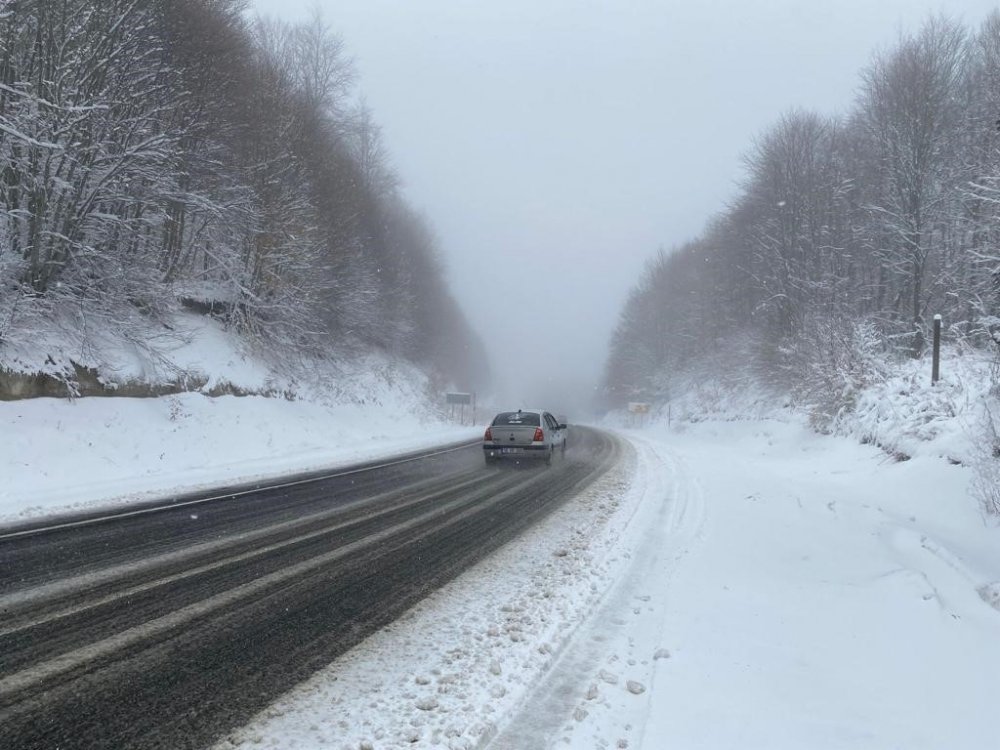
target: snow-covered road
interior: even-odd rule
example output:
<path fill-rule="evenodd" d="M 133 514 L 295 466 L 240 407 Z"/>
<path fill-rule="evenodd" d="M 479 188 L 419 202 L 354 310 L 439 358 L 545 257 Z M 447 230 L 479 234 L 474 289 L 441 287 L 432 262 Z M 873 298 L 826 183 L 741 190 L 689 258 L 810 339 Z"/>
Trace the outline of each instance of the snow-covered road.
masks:
<path fill-rule="evenodd" d="M 876 449 L 813 434 L 799 424 L 779 422 L 729 422 L 626 434 L 633 451 L 617 470 L 524 537 L 494 555 L 264 712 L 252 725 L 219 744 L 219 748 L 389 748 L 402 747 L 491 748 L 983 748 L 995 746 L 991 687 L 1000 671 L 1000 613 L 985 600 L 1000 580 L 1000 536 L 966 494 L 967 471 L 932 458 L 892 464 Z"/>

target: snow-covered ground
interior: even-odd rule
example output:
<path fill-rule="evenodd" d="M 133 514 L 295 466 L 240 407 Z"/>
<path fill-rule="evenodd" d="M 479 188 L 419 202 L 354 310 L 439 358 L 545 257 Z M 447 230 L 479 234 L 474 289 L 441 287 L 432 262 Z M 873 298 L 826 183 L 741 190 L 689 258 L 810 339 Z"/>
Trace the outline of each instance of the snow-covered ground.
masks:
<path fill-rule="evenodd" d="M 994 748 L 994 689 L 1000 670 L 1000 529 L 968 492 L 972 471 L 948 460 L 964 456 L 962 401 L 976 402 L 958 382 L 923 399 L 913 378 L 887 384 L 860 404 L 854 438 L 816 435 L 800 419 L 770 407 L 746 421 L 674 419 L 619 432 L 628 446 L 621 464 L 576 499 L 262 712 L 251 724 L 220 742 L 217 750 L 260 748 L 682 748 Z M 115 504 L 183 489 L 342 464 L 480 435 L 480 428 L 449 425 L 425 405 L 425 385 L 411 374 L 378 365 L 342 378 L 337 398 L 276 399 L 192 394 L 155 399 L 97 398 L 0 402 L 0 520 L 8 522 L 93 504 Z M 258 377 L 231 352 L 219 347 L 235 384 Z M 913 456 L 902 463 L 855 438 L 873 434 L 887 450 Z M 938 406 L 907 411 L 910 401 Z"/>
<path fill-rule="evenodd" d="M 208 397 L 195 393 L 159 398 L 87 398 L 72 400 L 44 398 L 0 403 L 0 523 L 89 506 L 108 506 L 226 483 L 339 466 L 479 436 L 480 429 L 448 423 L 396 389 L 385 387 L 368 403 L 339 404 L 249 396 Z"/>
<path fill-rule="evenodd" d="M 262 713 L 252 724 L 219 744 L 219 748 L 680 748 L 994 748 L 994 688 L 1000 665 L 1000 533 L 966 493 L 969 471 L 932 455 L 897 464 L 877 449 L 842 438 L 818 436 L 795 420 L 661 425 L 624 434 L 632 449 L 626 462 L 570 505 L 442 590 Z"/>

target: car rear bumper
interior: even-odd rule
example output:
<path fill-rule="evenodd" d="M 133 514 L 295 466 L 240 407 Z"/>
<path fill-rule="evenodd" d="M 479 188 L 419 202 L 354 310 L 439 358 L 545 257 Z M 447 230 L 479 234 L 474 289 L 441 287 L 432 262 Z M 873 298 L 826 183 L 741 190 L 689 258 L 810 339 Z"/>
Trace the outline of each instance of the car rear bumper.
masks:
<path fill-rule="evenodd" d="M 483 444 L 484 457 L 496 459 L 545 459 L 549 454 L 551 448 L 547 445 L 510 446 Z"/>

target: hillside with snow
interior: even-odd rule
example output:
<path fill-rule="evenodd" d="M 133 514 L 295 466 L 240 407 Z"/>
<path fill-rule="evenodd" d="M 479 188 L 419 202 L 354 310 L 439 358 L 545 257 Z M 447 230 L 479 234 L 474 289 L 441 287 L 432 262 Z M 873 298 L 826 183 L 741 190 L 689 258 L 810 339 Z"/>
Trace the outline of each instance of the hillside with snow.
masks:
<path fill-rule="evenodd" d="M 43 372 L 64 388 L 64 396 L 0 401 L 0 470 L 6 481 L 0 489 L 0 523 L 87 508 L 122 504 L 211 487 L 333 467 L 478 436 L 468 413 L 463 424 L 447 414 L 440 389 L 423 370 L 403 361 L 375 353 L 345 357 L 290 361 L 248 350 L 244 341 L 212 318 L 189 314 L 175 319 L 171 338 L 159 342 L 156 350 L 125 345 L 108 336 L 102 349 L 79 350 L 71 340 L 54 338 L 34 347 L 0 348 L 0 368 L 32 378 Z M 77 372 L 85 368 L 109 395 L 75 397 Z M 114 395 L 120 391 L 146 390 L 143 397 Z M 191 390 L 170 394 L 171 386 L 184 382 Z"/>

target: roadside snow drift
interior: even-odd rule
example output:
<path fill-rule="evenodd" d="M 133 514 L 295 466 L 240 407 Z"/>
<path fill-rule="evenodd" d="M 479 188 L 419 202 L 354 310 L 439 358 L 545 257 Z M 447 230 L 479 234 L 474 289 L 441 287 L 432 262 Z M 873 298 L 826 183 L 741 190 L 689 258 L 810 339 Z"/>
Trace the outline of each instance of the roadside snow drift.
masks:
<path fill-rule="evenodd" d="M 0 368 L 28 374 L 62 372 L 72 361 L 92 369 L 107 383 L 142 383 L 153 387 L 175 382 L 204 382 L 203 391 L 151 398 L 93 397 L 70 399 L 40 398 L 0 403 L 0 523 L 90 506 L 118 504 L 222 484 L 327 468 L 480 436 L 480 429 L 450 424 L 432 401 L 444 395 L 432 393 L 427 374 L 409 363 L 374 354 L 350 359 L 288 363 L 276 352 L 271 363 L 248 353 L 238 337 L 211 318 L 179 313 L 171 336 L 158 343 L 158 349 L 141 350 L 108 336 L 101 347 L 84 347 L 54 335 L 0 350 Z M 237 392 L 288 396 L 208 396 L 209 390 L 228 387 Z"/>
<path fill-rule="evenodd" d="M 196 393 L 157 398 L 87 398 L 72 400 L 43 398 L 0 403 L 0 464 L 4 480 L 0 485 L 0 523 L 94 505 L 110 505 L 238 481 L 248 481 L 284 474 L 332 467 L 479 436 L 480 429 L 449 424 L 403 390 L 373 381 L 365 403 L 335 403 L 250 396 L 209 397 Z"/>

